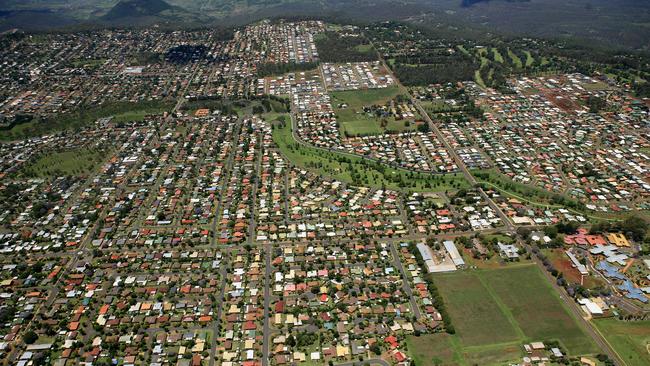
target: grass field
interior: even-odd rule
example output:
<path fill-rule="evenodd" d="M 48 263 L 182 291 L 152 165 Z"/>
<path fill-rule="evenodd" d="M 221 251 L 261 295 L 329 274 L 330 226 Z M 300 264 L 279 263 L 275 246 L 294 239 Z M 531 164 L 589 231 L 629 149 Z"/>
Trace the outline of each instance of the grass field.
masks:
<path fill-rule="evenodd" d="M 460 354 L 467 364 L 501 364 L 516 360 L 522 356 L 522 346 L 525 342 L 558 340 L 571 355 L 582 355 L 598 353 L 598 349 L 561 302 L 559 296 L 547 281 L 536 265 L 528 264 L 518 264 L 499 269 L 467 271 L 434 275 L 433 278 L 445 301 L 460 344 Z"/>
<path fill-rule="evenodd" d="M 343 103 L 347 103 L 350 108 L 357 109 L 368 105 L 384 103 L 397 96 L 400 92 L 397 87 L 388 87 L 390 88 L 347 91 L 343 91 L 331 92 L 330 94 L 333 104 Z"/>
<path fill-rule="evenodd" d="M 476 346 L 494 343 L 501 343 L 517 341 L 520 337 L 516 328 L 516 324 L 512 324 L 512 320 L 507 317 L 507 309 L 502 309 L 497 301 L 485 301 L 489 299 L 494 300 L 487 287 L 482 284 L 477 272 L 461 272 L 449 274 L 442 274 L 435 277 L 436 284 L 443 294 L 453 322 L 464 346 Z"/>
<path fill-rule="evenodd" d="M 499 63 L 504 63 L 504 59 L 503 57 L 497 48 L 492 48 L 492 52 L 494 57 L 494 60 Z"/>
<path fill-rule="evenodd" d="M 343 136 L 361 136 L 382 134 L 388 132 L 396 133 L 413 130 L 417 127 L 415 123 L 406 123 L 402 120 L 397 120 L 393 117 L 387 118 L 385 126 L 382 126 L 382 121 L 378 118 L 363 112 L 363 107 L 374 105 L 383 105 L 401 93 L 397 87 L 389 87 L 391 88 L 353 91 L 331 92 L 332 100 L 334 105 L 347 104 L 347 108 L 334 108 L 340 127 L 340 131 Z"/>
<path fill-rule="evenodd" d="M 528 67 L 532 66 L 535 60 L 530 51 L 524 51 L 524 52 L 526 55 L 526 59 L 525 66 Z"/>
<path fill-rule="evenodd" d="M 595 353 L 598 349 L 586 333 L 578 325 L 561 302 L 558 295 L 544 277 L 539 268 L 533 265 L 515 267 L 505 270 L 486 271 L 484 275 L 485 282 L 493 289 L 495 295 L 509 310 L 517 323 L 529 340 L 559 340 L 570 353 L 575 355 Z"/>
<path fill-rule="evenodd" d="M 593 320 L 593 322 L 601 333 L 628 366 L 642 366 L 650 364 L 650 321 L 632 322 L 625 322 L 612 318 Z"/>
<path fill-rule="evenodd" d="M 484 88 L 486 87 L 486 86 L 482 78 L 479 70 L 477 70 L 475 71 L 475 75 L 474 77 L 477 84 Z"/>
<path fill-rule="evenodd" d="M 39 177 L 49 177 L 65 175 L 82 175 L 91 171 L 107 157 L 106 152 L 99 149 L 80 148 L 77 149 L 46 154 L 38 158 L 34 161 L 26 165 L 21 171 L 24 175 Z"/>
<path fill-rule="evenodd" d="M 454 348 L 454 337 L 445 333 L 438 333 L 419 336 L 409 336 L 406 340 L 410 355 L 418 366 L 435 365 L 458 365 L 463 363 L 460 357 L 460 352 Z"/>
<path fill-rule="evenodd" d="M 468 187 L 468 183 L 461 174 L 436 175 L 420 173 L 414 173 L 403 170 L 392 168 L 384 164 L 369 161 L 360 157 L 331 152 L 313 147 L 303 145 L 296 142 L 291 132 L 291 125 L 288 121 L 284 126 L 276 124 L 273 131 L 273 139 L 285 157 L 293 164 L 339 180 L 348 183 L 372 187 L 380 187 L 384 186 L 388 188 L 405 191 L 438 191 L 455 190 Z"/>
<path fill-rule="evenodd" d="M 512 50 L 508 49 L 507 51 L 510 58 L 512 62 L 517 68 L 521 68 L 523 67 L 523 63 L 521 60 Z"/>

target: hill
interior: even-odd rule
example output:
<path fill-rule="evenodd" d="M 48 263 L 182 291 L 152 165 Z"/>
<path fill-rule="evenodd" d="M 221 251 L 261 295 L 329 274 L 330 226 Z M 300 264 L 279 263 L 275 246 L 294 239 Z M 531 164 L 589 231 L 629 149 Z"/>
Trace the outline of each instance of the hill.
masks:
<path fill-rule="evenodd" d="M 129 27 L 133 27 L 146 26 L 156 24 L 176 25 L 178 27 L 206 24 L 214 19 L 211 17 L 198 12 L 189 11 L 179 6 L 170 4 L 163 0 L 121 0 L 107 12 L 97 20 L 99 23 L 110 26 Z"/>
<path fill-rule="evenodd" d="M 103 20 L 113 21 L 125 18 L 158 16 L 163 12 L 167 10 L 172 10 L 174 7 L 162 0 L 121 0 L 102 17 Z"/>

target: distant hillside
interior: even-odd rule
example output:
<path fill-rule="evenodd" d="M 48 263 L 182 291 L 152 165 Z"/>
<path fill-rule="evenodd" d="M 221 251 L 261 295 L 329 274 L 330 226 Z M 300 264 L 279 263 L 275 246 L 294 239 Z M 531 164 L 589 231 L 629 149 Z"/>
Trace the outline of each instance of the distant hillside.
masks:
<path fill-rule="evenodd" d="M 489 2 L 492 0 L 462 0 L 461 2 L 461 6 L 464 7 L 469 7 L 476 4 L 481 3 Z M 529 2 L 532 0 L 503 0 L 501 1 L 512 2 Z"/>
<path fill-rule="evenodd" d="M 0 0 L 0 31 L 15 28 L 30 30 L 69 28 L 79 25 L 86 27 L 138 27 L 156 24 L 172 29 L 191 26 L 218 25 L 222 27 L 240 25 L 264 18 L 307 16 L 347 22 L 369 22 L 389 20 L 400 20 L 433 27 L 437 29 L 447 27 L 461 37 L 471 33 L 497 32 L 501 34 L 550 38 L 577 39 L 611 46 L 650 51 L 650 0 L 199 0 Z"/>
<path fill-rule="evenodd" d="M 172 26 L 179 27 L 191 25 L 203 25 L 214 20 L 210 17 L 198 12 L 191 12 L 179 6 L 172 5 L 162 0 L 122 0 L 97 20 L 102 23 L 111 26 L 122 26 L 133 27 L 146 26 L 154 24 L 164 24 L 167 26 Z"/>
<path fill-rule="evenodd" d="M 109 21 L 113 21 L 125 18 L 133 18 L 158 16 L 166 10 L 171 10 L 176 8 L 162 0 L 121 0 L 102 17 L 103 20 Z"/>

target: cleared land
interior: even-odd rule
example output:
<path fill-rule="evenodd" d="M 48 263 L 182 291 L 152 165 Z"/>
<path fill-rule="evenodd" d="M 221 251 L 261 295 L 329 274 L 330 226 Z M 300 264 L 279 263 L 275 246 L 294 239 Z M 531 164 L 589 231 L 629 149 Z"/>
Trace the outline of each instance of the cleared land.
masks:
<path fill-rule="evenodd" d="M 445 301 L 462 347 L 462 357 L 470 364 L 499 364 L 522 357 L 522 343 L 534 341 L 545 341 L 558 340 L 571 355 L 593 354 L 599 352 L 593 342 L 564 307 L 556 293 L 535 265 L 516 265 L 500 269 L 465 271 L 446 274 L 435 275 L 434 279 Z"/>
<path fill-rule="evenodd" d="M 438 175 L 410 172 L 403 170 L 392 168 L 380 163 L 374 162 L 355 156 L 332 152 L 300 144 L 295 140 L 291 132 L 291 124 L 286 117 L 286 123 L 280 124 L 276 123 L 273 132 L 273 140 L 287 159 L 297 166 L 312 170 L 347 183 L 377 187 L 386 187 L 392 189 L 404 191 L 438 191 L 455 190 L 468 187 L 468 183 L 461 174 L 452 174 Z"/>
<path fill-rule="evenodd" d="M 599 319 L 593 321 L 597 328 L 623 360 L 627 366 L 641 366 L 650 364 L 650 321 L 630 322 L 626 322 L 620 321 L 614 318 L 608 318 L 606 319 Z"/>

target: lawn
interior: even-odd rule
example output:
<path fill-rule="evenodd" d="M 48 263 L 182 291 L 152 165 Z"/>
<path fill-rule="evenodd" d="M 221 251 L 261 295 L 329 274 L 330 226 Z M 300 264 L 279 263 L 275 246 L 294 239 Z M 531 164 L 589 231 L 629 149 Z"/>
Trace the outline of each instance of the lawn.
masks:
<path fill-rule="evenodd" d="M 601 333 L 628 366 L 640 366 L 650 364 L 650 321 L 628 322 L 620 321 L 614 318 L 593 320 L 593 322 Z"/>
<path fill-rule="evenodd" d="M 509 268 L 505 270 L 496 270 L 484 272 L 483 278 L 499 299 L 509 310 L 526 337 L 531 341 L 559 340 L 570 354 L 576 355 L 596 353 L 598 350 L 593 342 L 576 321 L 568 312 L 558 295 L 544 277 L 539 268 L 534 265 Z"/>
<path fill-rule="evenodd" d="M 285 157 L 292 163 L 300 167 L 312 170 L 320 174 L 348 183 L 378 188 L 383 186 L 392 189 L 407 191 L 438 191 L 455 190 L 468 187 L 468 183 L 461 174 L 451 174 L 439 175 L 409 172 L 405 170 L 396 169 L 380 163 L 374 162 L 355 156 L 332 152 L 300 144 L 295 141 L 291 132 L 291 124 L 287 121 L 284 125 L 275 123 L 273 133 L 273 139 Z"/>
<path fill-rule="evenodd" d="M 28 176 L 43 177 L 50 177 L 66 175 L 80 175 L 85 174 L 91 171 L 107 157 L 106 152 L 99 149 L 79 148 L 77 149 L 44 154 L 28 164 L 21 169 L 22 173 Z"/>
<path fill-rule="evenodd" d="M 517 264 L 498 269 L 485 269 L 432 275 L 445 302 L 459 341 L 462 358 L 469 364 L 500 364 L 515 360 L 522 355 L 522 344 L 529 342 L 558 340 L 571 355 L 582 355 L 598 353 L 596 346 L 560 301 L 559 296 L 547 281 L 536 265 L 530 264 Z"/>

